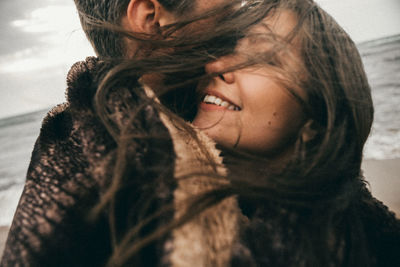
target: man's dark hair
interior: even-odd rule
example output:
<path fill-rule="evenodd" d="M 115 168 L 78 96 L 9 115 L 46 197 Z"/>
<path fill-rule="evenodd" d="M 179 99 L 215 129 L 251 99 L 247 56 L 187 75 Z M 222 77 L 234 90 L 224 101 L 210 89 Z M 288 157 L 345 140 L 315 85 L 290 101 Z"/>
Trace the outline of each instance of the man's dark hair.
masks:
<path fill-rule="evenodd" d="M 118 25 L 126 10 L 129 4 L 130 0 L 74 0 L 75 4 L 77 8 L 83 29 L 87 37 L 91 43 L 97 55 L 101 57 L 111 58 L 122 57 L 125 51 L 121 35 L 104 27 L 93 26 L 93 20 L 95 24 L 104 23 Z M 158 0 L 159 3 L 165 7 L 165 9 L 178 15 L 192 8 L 195 1 L 191 0 Z"/>

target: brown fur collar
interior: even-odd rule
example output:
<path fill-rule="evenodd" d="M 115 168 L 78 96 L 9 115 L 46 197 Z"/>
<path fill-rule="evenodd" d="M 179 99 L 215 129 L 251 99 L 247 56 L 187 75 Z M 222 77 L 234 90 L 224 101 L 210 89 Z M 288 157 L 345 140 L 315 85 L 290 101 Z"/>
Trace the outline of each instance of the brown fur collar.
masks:
<path fill-rule="evenodd" d="M 237 241 L 238 228 L 238 218 L 241 213 L 235 198 L 231 197 L 208 209 L 197 216 L 188 223 L 174 231 L 164 247 L 167 259 L 171 266 L 229 266 L 232 255 L 233 244 Z M 160 116 L 160 122 L 167 128 L 172 141 L 175 154 L 174 171 L 177 187 L 173 193 L 176 220 L 185 214 L 193 197 L 198 196 L 228 182 L 225 178 L 216 179 L 209 176 L 226 176 L 227 172 L 222 163 L 222 159 L 213 141 L 197 130 L 196 135 L 199 143 L 187 132 L 179 128 L 171 118 L 163 113 L 158 115 L 152 108 L 144 108 L 145 115 L 139 116 L 145 128 L 155 128 L 151 121 L 156 117 Z M 97 89 L 97 85 L 112 66 L 93 58 L 87 58 L 85 62 L 76 63 L 71 69 L 67 79 L 68 84 L 67 99 L 73 110 L 89 110 L 94 113 L 93 99 Z M 123 99 L 139 97 L 131 94 L 128 90 L 113 90 L 109 96 L 110 100 L 108 108 L 113 112 L 113 120 L 120 129 L 124 128 L 128 120 L 129 102 Z M 111 174 L 105 170 L 103 166 L 110 166 L 108 162 L 113 162 L 109 155 L 102 160 L 94 158 L 91 164 L 91 171 L 94 177 L 100 182 L 106 180 L 103 176 Z M 211 156 L 211 161 L 218 166 L 215 170 L 201 147 Z M 99 153 L 98 149 L 94 147 L 87 154 Z M 88 140 L 96 138 L 96 133 L 92 132 L 90 138 L 83 138 Z"/>
<path fill-rule="evenodd" d="M 238 225 L 238 220 L 240 213 L 236 199 L 232 197 L 224 200 L 220 203 L 208 209 L 197 216 L 192 220 L 174 231 L 172 237 L 172 251 L 170 259 L 172 266 L 229 266 L 232 255 L 233 245 L 236 241 L 239 228 Z M 227 171 L 222 165 L 222 158 L 219 156 L 220 152 L 215 148 L 215 144 L 206 136 L 200 132 L 196 132 L 199 143 L 184 130 L 178 128 L 171 118 L 167 117 L 165 114 L 161 114 L 161 118 L 171 135 L 173 142 L 176 155 L 175 168 L 174 174 L 177 181 L 178 186 L 174 193 L 175 219 L 179 218 L 185 214 L 193 197 L 217 188 L 222 185 L 228 183 L 226 179 L 207 176 L 226 176 Z M 218 166 L 215 171 L 200 147 L 202 145 L 211 156 L 212 160 Z"/>

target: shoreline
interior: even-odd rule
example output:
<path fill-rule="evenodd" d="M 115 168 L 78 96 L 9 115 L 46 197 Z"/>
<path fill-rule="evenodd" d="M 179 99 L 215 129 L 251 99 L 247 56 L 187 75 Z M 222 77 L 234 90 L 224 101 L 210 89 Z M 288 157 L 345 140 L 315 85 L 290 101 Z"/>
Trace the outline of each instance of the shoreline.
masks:
<path fill-rule="evenodd" d="M 397 218 L 400 218 L 400 157 L 399 159 L 377 160 L 363 160 L 362 167 L 366 181 L 369 183 L 369 187 L 374 197 L 383 202 L 389 209 L 395 213 Z M 9 226 L 0 226 L 0 258 L 1 260 L 6 240 L 8 234 Z"/>

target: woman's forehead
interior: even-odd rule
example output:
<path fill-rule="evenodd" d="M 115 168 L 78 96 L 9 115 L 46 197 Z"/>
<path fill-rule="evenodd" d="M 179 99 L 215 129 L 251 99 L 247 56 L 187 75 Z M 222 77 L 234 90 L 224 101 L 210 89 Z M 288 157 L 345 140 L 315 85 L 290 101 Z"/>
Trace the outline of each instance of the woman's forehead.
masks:
<path fill-rule="evenodd" d="M 246 35 L 246 37 L 239 41 L 235 52 L 246 54 L 270 52 L 277 55 L 282 53 L 284 51 L 295 54 L 298 58 L 300 50 L 298 38 L 291 39 L 290 36 L 294 31 L 298 23 L 296 14 L 292 10 L 281 9 L 269 14 L 260 22 L 249 29 Z"/>
<path fill-rule="evenodd" d="M 296 14 L 292 11 L 285 9 L 279 9 L 269 15 L 265 18 L 258 24 L 253 27 L 250 31 L 250 33 L 266 33 L 267 30 L 271 31 L 274 34 L 280 37 L 285 37 L 289 35 L 293 31 L 296 26 L 298 22 Z"/>

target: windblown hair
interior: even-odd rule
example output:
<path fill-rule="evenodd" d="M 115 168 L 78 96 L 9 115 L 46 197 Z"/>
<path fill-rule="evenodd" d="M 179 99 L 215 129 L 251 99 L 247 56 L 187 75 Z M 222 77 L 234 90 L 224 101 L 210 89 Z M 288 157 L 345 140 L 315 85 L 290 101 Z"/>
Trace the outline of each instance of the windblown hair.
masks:
<path fill-rule="evenodd" d="M 74 0 L 77 8 L 83 29 L 88 39 L 91 43 L 97 55 L 101 58 L 119 58 L 123 57 L 126 51 L 122 37 L 120 33 L 114 30 L 102 27 L 97 27 L 91 24 L 104 24 L 117 26 L 120 25 L 121 19 L 125 14 L 130 0 Z M 167 10 L 179 15 L 184 12 L 189 11 L 193 8 L 193 1 L 189 0 L 161 0 L 159 1 Z"/>
<path fill-rule="evenodd" d="M 298 235 L 310 237 L 300 240 L 297 246 L 310 266 L 324 266 L 329 259 L 332 246 L 327 241 L 339 224 L 346 229 L 341 233 L 347 233 L 346 240 L 350 240 L 353 245 L 347 248 L 345 265 L 350 266 L 355 262 L 368 264 L 368 254 L 363 231 L 355 211 L 357 197 L 361 194 L 364 183 L 360 171 L 364 143 L 369 135 L 373 117 L 373 108 L 370 90 L 360 57 L 355 44 L 335 20 L 311 0 L 263 0 L 231 1 L 197 17 L 184 20 L 163 29 L 161 41 L 158 35 L 148 38 L 113 27 L 109 23 L 118 24 L 122 11 L 129 1 L 76 1 L 84 29 L 99 55 L 106 57 L 122 57 L 121 36 L 152 44 L 153 51 L 148 57 L 135 60 L 121 59 L 104 79 L 96 95 L 97 112 L 111 134 L 119 145 L 119 150 L 123 152 L 129 132 L 122 132 L 113 126 L 106 108 L 108 91 L 123 84 L 123 88 L 131 86 L 132 77 L 138 78 L 145 74 L 161 74 L 165 76 L 165 89 L 154 92 L 162 101 L 164 106 L 151 99 L 145 104 L 151 103 L 155 108 L 168 114 L 181 122 L 180 127 L 191 132 L 185 121 L 193 119 L 199 95 L 195 89 L 198 81 L 212 78 L 220 73 L 204 74 L 204 66 L 217 58 L 234 52 L 236 41 L 248 35 L 247 30 L 267 17 L 285 9 L 294 12 L 299 23 L 288 36 L 279 37 L 270 32 L 262 36 L 253 37 L 270 43 L 272 48 L 263 54 L 246 52 L 247 61 L 224 71 L 230 71 L 257 64 L 271 64 L 283 77 L 278 80 L 302 106 L 306 117 L 314 122 L 310 127 L 317 133 L 311 141 L 302 140 L 301 133 L 293 141 L 295 149 L 286 167 L 282 170 L 269 170 L 268 165 L 269 159 L 228 148 L 223 149 L 229 160 L 225 163 L 231 171 L 229 177 L 231 182 L 228 187 L 214 190 L 193 203 L 194 207 L 208 208 L 202 203 L 215 203 L 229 196 L 236 195 L 255 205 L 266 201 L 304 210 L 318 226 L 312 224 Z M 296 39 L 300 44 L 302 67 L 300 71 L 291 69 L 280 61 L 281 54 L 290 56 L 290 47 Z M 134 240 L 138 245 L 135 254 L 155 239 L 161 237 L 185 221 L 172 223 L 151 240 Z M 119 190 L 116 184 L 98 206 L 98 210 L 112 204 L 113 195 Z M 161 1 L 170 9 L 177 7 L 181 10 L 188 8 L 187 1 Z M 195 23 L 213 21 L 213 27 L 196 32 Z M 299 96 L 293 88 L 301 88 L 306 94 L 306 99 Z M 197 215 L 190 213 L 185 217 L 187 221 Z M 143 224 L 132 230 L 138 233 Z M 166 48 L 178 48 L 166 53 Z M 121 177 L 114 177 L 117 184 Z M 319 230 L 311 231 L 313 226 Z M 119 176 L 127 175 L 119 172 Z"/>

